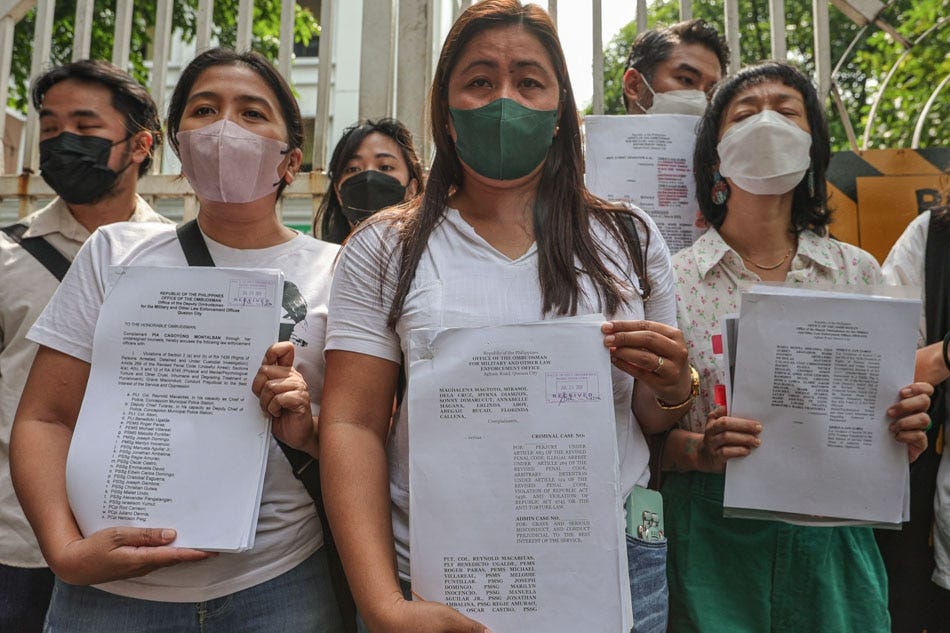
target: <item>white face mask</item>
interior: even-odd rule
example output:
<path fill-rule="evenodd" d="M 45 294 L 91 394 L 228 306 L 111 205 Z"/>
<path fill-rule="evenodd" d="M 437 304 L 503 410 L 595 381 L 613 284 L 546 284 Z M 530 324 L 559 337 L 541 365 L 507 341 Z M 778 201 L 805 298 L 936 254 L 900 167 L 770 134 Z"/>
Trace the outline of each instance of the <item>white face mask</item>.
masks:
<path fill-rule="evenodd" d="M 809 168 L 812 137 L 783 115 L 767 109 L 740 121 L 728 129 L 720 141 L 717 148 L 720 161 L 719 172 L 742 190 L 759 195 L 780 195 L 792 190 L 799 184 Z"/>
<path fill-rule="evenodd" d="M 289 150 L 285 142 L 257 135 L 226 119 L 221 119 L 200 129 L 178 132 L 177 137 L 183 173 L 197 195 L 211 201 L 230 203 L 245 203 L 254 201 L 275 192 L 282 179 L 276 170 Z"/>
<path fill-rule="evenodd" d="M 708 102 L 706 94 L 702 91 L 693 89 L 687 90 L 676 90 L 659 93 L 655 92 L 644 77 L 643 83 L 653 95 L 653 103 L 648 109 L 644 109 L 638 101 L 637 105 L 645 114 L 683 114 L 701 116 L 705 113 Z"/>

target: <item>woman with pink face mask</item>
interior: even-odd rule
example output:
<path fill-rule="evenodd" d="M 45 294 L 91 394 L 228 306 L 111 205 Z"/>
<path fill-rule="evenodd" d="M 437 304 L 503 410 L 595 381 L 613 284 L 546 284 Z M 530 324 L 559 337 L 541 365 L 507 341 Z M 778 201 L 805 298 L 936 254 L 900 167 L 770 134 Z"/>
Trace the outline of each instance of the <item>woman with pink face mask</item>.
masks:
<path fill-rule="evenodd" d="M 321 525 L 312 501 L 275 439 L 271 440 L 254 547 L 247 552 L 214 554 L 176 547 L 173 526 L 107 529 L 83 536 L 71 513 L 65 486 L 65 466 L 70 440 L 90 372 L 93 335 L 111 265 L 186 266 L 188 262 L 174 227 L 168 225 L 119 223 L 95 232 L 77 256 L 63 284 L 29 336 L 41 345 L 23 396 L 13 432 L 12 469 L 18 495 L 57 580 L 47 620 L 47 630 L 95 633 L 132 630 L 144 632 L 222 631 L 343 632 L 341 616 L 330 584 Z M 281 268 L 286 277 L 280 340 L 253 384 L 255 392 L 302 416 L 275 415 L 273 434 L 288 445 L 316 453 L 300 438 L 314 436 L 309 394 L 290 402 L 282 394 L 304 375 L 317 402 L 322 388 L 324 335 L 331 266 L 338 248 L 282 226 L 274 210 L 278 197 L 301 167 L 302 117 L 288 84 L 261 55 L 218 48 L 202 53 L 185 68 L 170 101 L 167 133 L 200 204 L 197 222 L 189 226 L 192 237 L 204 243 L 217 266 Z"/>

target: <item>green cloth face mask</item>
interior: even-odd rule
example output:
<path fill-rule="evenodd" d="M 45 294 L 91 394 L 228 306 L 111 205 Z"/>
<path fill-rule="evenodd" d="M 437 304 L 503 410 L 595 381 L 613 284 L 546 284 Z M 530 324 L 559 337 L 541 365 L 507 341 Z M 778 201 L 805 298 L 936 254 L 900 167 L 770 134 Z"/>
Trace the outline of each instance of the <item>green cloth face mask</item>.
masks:
<path fill-rule="evenodd" d="M 480 108 L 465 110 L 450 108 L 450 112 L 457 136 L 456 145 L 459 157 L 465 164 L 484 177 L 499 180 L 513 180 L 527 175 L 543 161 L 552 142 L 557 119 L 558 110 L 536 110 L 525 107 L 512 99 L 500 98 Z"/>

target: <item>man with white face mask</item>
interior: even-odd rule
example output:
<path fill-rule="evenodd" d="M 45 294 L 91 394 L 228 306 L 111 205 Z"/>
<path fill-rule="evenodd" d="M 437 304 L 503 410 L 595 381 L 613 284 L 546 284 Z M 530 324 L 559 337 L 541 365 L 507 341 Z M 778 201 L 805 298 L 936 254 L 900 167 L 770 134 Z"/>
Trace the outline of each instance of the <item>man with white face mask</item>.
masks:
<path fill-rule="evenodd" d="M 631 47 L 623 78 L 623 98 L 627 114 L 690 114 L 700 116 L 705 111 L 708 95 L 725 74 L 728 57 L 728 47 L 717 31 L 703 20 L 696 19 L 677 23 L 665 28 L 648 30 L 638 35 Z"/>

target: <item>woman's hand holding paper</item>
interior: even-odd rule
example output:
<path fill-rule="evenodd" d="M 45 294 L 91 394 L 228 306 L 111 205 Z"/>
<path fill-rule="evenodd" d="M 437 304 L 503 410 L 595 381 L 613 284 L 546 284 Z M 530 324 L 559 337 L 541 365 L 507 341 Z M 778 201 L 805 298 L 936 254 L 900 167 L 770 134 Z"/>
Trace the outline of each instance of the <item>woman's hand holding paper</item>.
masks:
<path fill-rule="evenodd" d="M 275 436 L 287 445 L 306 452 L 316 458 L 319 452 L 317 438 L 317 417 L 312 415 L 311 402 L 308 386 L 302 375 L 293 367 L 294 355 L 293 343 L 287 342 L 279 342 L 268 348 L 260 368 L 252 384 L 252 390 L 260 399 L 261 409 L 272 418 L 272 429 Z"/>
<path fill-rule="evenodd" d="M 900 390 L 900 400 L 887 411 L 888 416 L 895 420 L 889 427 L 896 440 L 907 445 L 909 459 L 912 463 L 926 448 L 928 444 L 926 432 L 930 427 L 931 423 L 930 417 L 927 412 L 930 406 L 930 396 L 933 392 L 933 386 L 925 382 L 916 382 Z"/>

